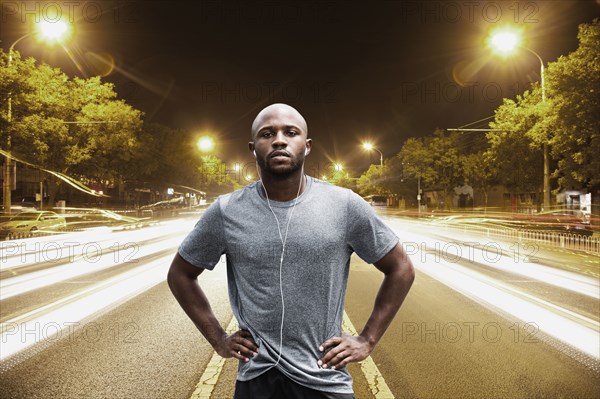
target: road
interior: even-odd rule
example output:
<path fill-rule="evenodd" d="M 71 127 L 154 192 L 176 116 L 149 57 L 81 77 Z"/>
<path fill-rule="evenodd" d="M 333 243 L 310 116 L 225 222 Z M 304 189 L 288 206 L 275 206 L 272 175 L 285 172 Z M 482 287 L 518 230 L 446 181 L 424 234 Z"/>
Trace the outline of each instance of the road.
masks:
<path fill-rule="evenodd" d="M 417 277 L 408 298 L 388 331 L 366 363 L 349 365 L 358 398 L 502 398 L 553 397 L 596 398 L 600 388 L 600 283 L 600 258 L 595 255 L 500 241 L 458 231 L 437 229 L 384 214 L 387 223 L 396 231 L 417 269 Z M 1 398 L 231 398 L 235 378 L 236 360 L 218 358 L 175 302 L 165 281 L 166 271 L 179 243 L 194 224 L 198 214 L 138 230 L 115 232 L 105 229 L 0 243 L 0 321 L 1 325 L 0 388 Z M 368 317 L 382 277 L 375 269 L 353 256 L 346 302 L 345 330 L 360 329 Z M 223 327 L 232 327 L 224 263 L 199 278 Z"/>

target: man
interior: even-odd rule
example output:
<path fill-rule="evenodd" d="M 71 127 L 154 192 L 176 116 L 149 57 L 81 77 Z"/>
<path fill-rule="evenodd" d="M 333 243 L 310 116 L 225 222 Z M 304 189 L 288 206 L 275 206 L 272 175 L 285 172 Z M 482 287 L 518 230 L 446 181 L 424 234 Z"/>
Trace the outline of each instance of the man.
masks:
<path fill-rule="evenodd" d="M 285 104 L 273 104 L 262 110 L 253 122 L 249 149 L 255 156 L 261 180 L 222 197 L 212 204 L 180 247 L 168 274 L 169 286 L 183 309 L 220 356 L 240 359 L 234 398 L 353 398 L 352 379 L 345 367 L 349 362 L 360 361 L 368 357 L 396 314 L 414 279 L 414 271 L 395 234 L 383 224 L 366 202 L 352 191 L 334 186 L 304 175 L 303 165 L 312 145 L 306 122 L 297 110 Z M 341 326 L 350 260 L 353 251 L 368 263 L 373 263 L 385 276 L 377 295 L 372 313 L 359 336 L 342 335 Z M 206 297 L 196 281 L 204 269 L 212 269 L 219 261 L 222 254 L 226 255 L 230 303 L 241 330 L 227 335 L 213 313 Z"/>

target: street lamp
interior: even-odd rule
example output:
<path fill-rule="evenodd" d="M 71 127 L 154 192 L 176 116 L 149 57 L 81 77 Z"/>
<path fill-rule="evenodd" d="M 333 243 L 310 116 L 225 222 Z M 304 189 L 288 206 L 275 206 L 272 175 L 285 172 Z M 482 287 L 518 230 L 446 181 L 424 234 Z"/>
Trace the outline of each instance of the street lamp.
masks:
<path fill-rule="evenodd" d="M 210 137 L 203 137 L 199 138 L 196 144 L 197 144 L 197 148 L 202 152 L 209 152 L 213 150 L 215 146 L 215 144 L 214 140 Z"/>
<path fill-rule="evenodd" d="M 381 151 L 374 147 L 371 143 L 366 142 L 362 144 L 363 149 L 370 151 L 374 150 L 380 153 L 380 166 L 382 170 L 383 168 L 383 155 Z"/>
<path fill-rule="evenodd" d="M 63 41 L 66 37 L 70 30 L 68 25 L 62 21 L 58 21 L 53 23 L 45 21 L 38 24 L 35 32 L 30 32 L 16 39 L 9 48 L 7 68 L 10 69 L 12 65 L 13 55 L 13 51 L 16 45 L 22 40 L 36 33 L 44 40 L 49 43 L 57 43 Z M 3 184 L 3 197 L 4 213 L 10 216 L 11 212 L 12 194 L 12 159 L 6 155 Z M 9 91 L 7 103 L 7 124 L 10 125 L 12 118 L 12 93 Z M 6 135 L 6 151 L 10 154 L 12 144 L 9 128 Z"/>
<path fill-rule="evenodd" d="M 488 44 L 493 51 L 503 56 L 508 56 L 514 53 L 517 48 L 522 48 L 530 52 L 537 58 L 540 63 L 541 89 L 542 103 L 545 103 L 545 84 L 544 63 L 540 55 L 531 49 L 522 45 L 520 32 L 508 29 L 503 29 L 493 33 L 489 38 Z M 550 205 L 550 183 L 549 160 L 548 145 L 546 141 L 543 144 L 543 201 L 544 209 L 549 209 Z"/>
<path fill-rule="evenodd" d="M 69 34 L 71 30 L 69 26 L 64 21 L 51 22 L 47 21 L 43 21 L 36 25 L 39 38 L 49 43 L 56 43 L 64 41 Z"/>

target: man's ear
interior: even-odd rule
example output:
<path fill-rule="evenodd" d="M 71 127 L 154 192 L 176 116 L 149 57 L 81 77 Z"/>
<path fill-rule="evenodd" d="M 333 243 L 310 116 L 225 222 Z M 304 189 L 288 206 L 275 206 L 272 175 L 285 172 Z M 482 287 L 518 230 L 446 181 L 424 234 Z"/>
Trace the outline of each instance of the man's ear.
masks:
<path fill-rule="evenodd" d="M 305 156 L 309 154 L 311 150 L 312 146 L 312 139 L 306 139 L 306 145 Z"/>
<path fill-rule="evenodd" d="M 252 153 L 255 150 L 254 143 L 255 142 L 251 141 L 248 144 L 249 149 Z"/>

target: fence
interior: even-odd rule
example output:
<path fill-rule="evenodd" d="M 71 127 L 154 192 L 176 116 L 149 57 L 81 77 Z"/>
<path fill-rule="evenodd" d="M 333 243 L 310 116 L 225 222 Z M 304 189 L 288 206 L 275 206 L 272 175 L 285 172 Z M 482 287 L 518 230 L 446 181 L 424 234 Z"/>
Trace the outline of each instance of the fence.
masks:
<path fill-rule="evenodd" d="M 589 252 L 600 256 L 600 237 L 588 236 L 577 234 L 550 232 L 535 230 L 524 230 L 501 228 L 495 228 L 480 226 L 465 225 L 457 226 L 446 225 L 445 227 L 483 234 L 489 237 L 495 237 L 510 240 L 544 243 L 566 249 Z"/>

